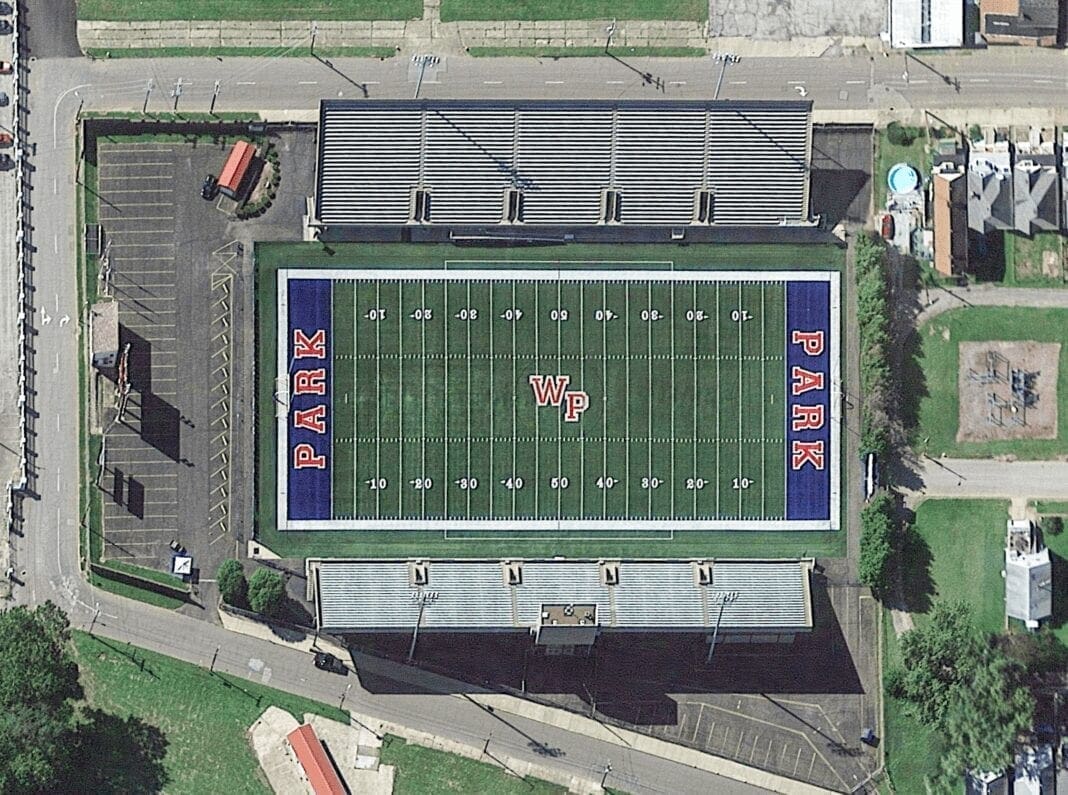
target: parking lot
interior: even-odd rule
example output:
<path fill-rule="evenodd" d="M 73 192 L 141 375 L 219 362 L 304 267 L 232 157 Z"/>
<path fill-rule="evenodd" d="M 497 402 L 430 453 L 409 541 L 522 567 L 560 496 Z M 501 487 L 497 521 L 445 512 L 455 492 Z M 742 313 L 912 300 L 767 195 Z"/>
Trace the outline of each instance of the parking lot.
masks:
<path fill-rule="evenodd" d="M 106 425 L 104 467 L 99 486 L 105 494 L 103 516 L 104 558 L 170 571 L 173 541 L 190 551 L 196 568 L 209 580 L 222 560 L 233 555 L 251 520 L 251 492 L 240 487 L 251 480 L 251 368 L 240 363 L 251 356 L 251 260 L 252 240 L 262 237 L 300 239 L 300 216 L 314 170 L 294 165 L 272 210 L 253 221 L 237 221 L 231 214 L 233 203 L 220 196 L 206 202 L 200 194 L 205 175 L 219 173 L 229 148 L 224 139 L 207 135 L 170 136 L 153 140 L 116 137 L 96 139 L 97 198 L 103 243 L 103 265 L 89 264 L 107 274 L 100 285 L 119 302 L 119 353 L 126 351 L 129 392 L 123 417 Z M 312 138 L 293 133 L 273 138 L 285 165 L 314 157 Z M 99 399 L 109 405 L 112 392 L 106 389 Z"/>

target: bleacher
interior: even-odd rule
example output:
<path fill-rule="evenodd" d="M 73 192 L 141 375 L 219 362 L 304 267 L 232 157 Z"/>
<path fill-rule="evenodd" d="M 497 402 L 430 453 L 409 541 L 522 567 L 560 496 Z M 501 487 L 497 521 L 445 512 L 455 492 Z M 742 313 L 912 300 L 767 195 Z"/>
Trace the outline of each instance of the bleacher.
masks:
<path fill-rule="evenodd" d="M 811 106 L 808 102 L 579 101 L 327 101 L 322 102 L 320 113 L 320 159 L 316 191 L 317 223 L 326 226 L 520 224 L 562 226 L 626 225 L 635 226 L 775 226 L 808 221 L 808 176 L 811 153 Z"/>

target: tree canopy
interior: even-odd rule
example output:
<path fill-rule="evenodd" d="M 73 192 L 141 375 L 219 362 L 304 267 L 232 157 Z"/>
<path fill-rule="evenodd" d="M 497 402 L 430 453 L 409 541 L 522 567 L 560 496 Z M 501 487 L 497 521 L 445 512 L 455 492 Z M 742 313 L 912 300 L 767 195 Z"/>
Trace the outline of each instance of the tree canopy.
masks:
<path fill-rule="evenodd" d="M 871 588 L 878 597 L 890 590 L 895 550 L 895 507 L 893 495 L 885 491 L 877 494 L 861 513 L 861 526 L 860 555 L 858 563 L 858 572 L 860 581 Z"/>
<path fill-rule="evenodd" d="M 217 583 L 223 600 L 229 604 L 242 606 L 246 603 L 248 586 L 241 563 L 234 559 L 228 559 L 221 564 L 217 574 Z"/>
<path fill-rule="evenodd" d="M 248 588 L 248 598 L 251 609 L 266 616 L 277 616 L 285 602 L 285 582 L 281 574 L 269 570 L 265 568 L 259 568 L 253 574 L 249 581 Z"/>

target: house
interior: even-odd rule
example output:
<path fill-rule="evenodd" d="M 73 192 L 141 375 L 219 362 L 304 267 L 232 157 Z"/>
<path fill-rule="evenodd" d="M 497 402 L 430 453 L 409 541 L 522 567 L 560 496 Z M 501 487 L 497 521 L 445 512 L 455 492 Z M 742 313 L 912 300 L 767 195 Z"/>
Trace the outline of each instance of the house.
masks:
<path fill-rule="evenodd" d="M 92 357 L 91 362 L 93 367 L 102 370 L 111 370 L 116 367 L 119 351 L 119 305 L 117 301 L 101 301 L 92 306 L 90 318 L 90 344 Z"/>
<path fill-rule="evenodd" d="M 1009 795 L 1008 777 L 1005 770 L 989 772 L 968 771 L 965 776 L 965 795 Z"/>
<path fill-rule="evenodd" d="M 933 251 L 935 269 L 944 276 L 960 275 L 968 270 L 968 225 L 967 176 L 963 165 L 946 161 L 936 166 L 932 174 L 932 192 L 934 240 Z"/>
<path fill-rule="evenodd" d="M 1055 771 L 1052 746 L 1047 745 L 1022 748 L 1016 752 L 1013 776 L 1013 795 L 1051 795 L 1055 792 L 1054 785 Z"/>
<path fill-rule="evenodd" d="M 1014 223 L 1016 231 L 1029 236 L 1041 231 L 1056 231 L 1061 227 L 1060 199 L 1058 194 L 1060 177 L 1057 170 L 1053 131 L 1030 127 L 1026 138 L 1017 137 L 1015 144 L 1014 185 Z"/>
<path fill-rule="evenodd" d="M 1061 0 L 985 0 L 979 5 L 981 35 L 988 44 L 1010 44 L 1033 46 L 1053 47 L 1057 45 Z"/>
<path fill-rule="evenodd" d="M 1029 520 L 1009 520 L 1007 524 L 1007 537 L 1005 555 L 1005 595 L 1007 616 L 1023 621 L 1029 629 L 1037 629 L 1041 621 L 1052 616 L 1052 567 L 1048 549 L 1044 545 L 1033 523 Z"/>
<path fill-rule="evenodd" d="M 982 234 L 997 230 L 1014 229 L 1013 184 L 1009 143 L 1003 134 L 988 130 L 983 140 L 971 142 L 968 166 L 968 224 L 970 228 Z"/>
<path fill-rule="evenodd" d="M 965 3 L 961 0 L 889 0 L 889 30 L 882 36 L 894 48 L 916 49 L 921 48 L 954 48 L 964 46 Z"/>

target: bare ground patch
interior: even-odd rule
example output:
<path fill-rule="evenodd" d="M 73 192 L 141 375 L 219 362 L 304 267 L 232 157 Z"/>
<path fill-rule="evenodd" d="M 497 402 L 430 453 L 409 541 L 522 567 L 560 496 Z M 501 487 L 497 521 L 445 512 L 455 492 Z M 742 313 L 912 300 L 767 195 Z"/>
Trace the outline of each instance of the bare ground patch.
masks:
<path fill-rule="evenodd" d="M 1057 435 L 1057 385 L 1060 343 L 988 341 L 990 342 L 960 342 L 958 381 L 960 409 L 957 442 L 1011 439 L 1055 439 Z M 1011 380 L 1012 370 L 1036 374 L 1032 386 L 1036 399 L 1025 409 L 1014 397 Z M 999 422 L 991 421 L 992 414 Z M 992 362 L 990 354 L 997 356 Z"/>

